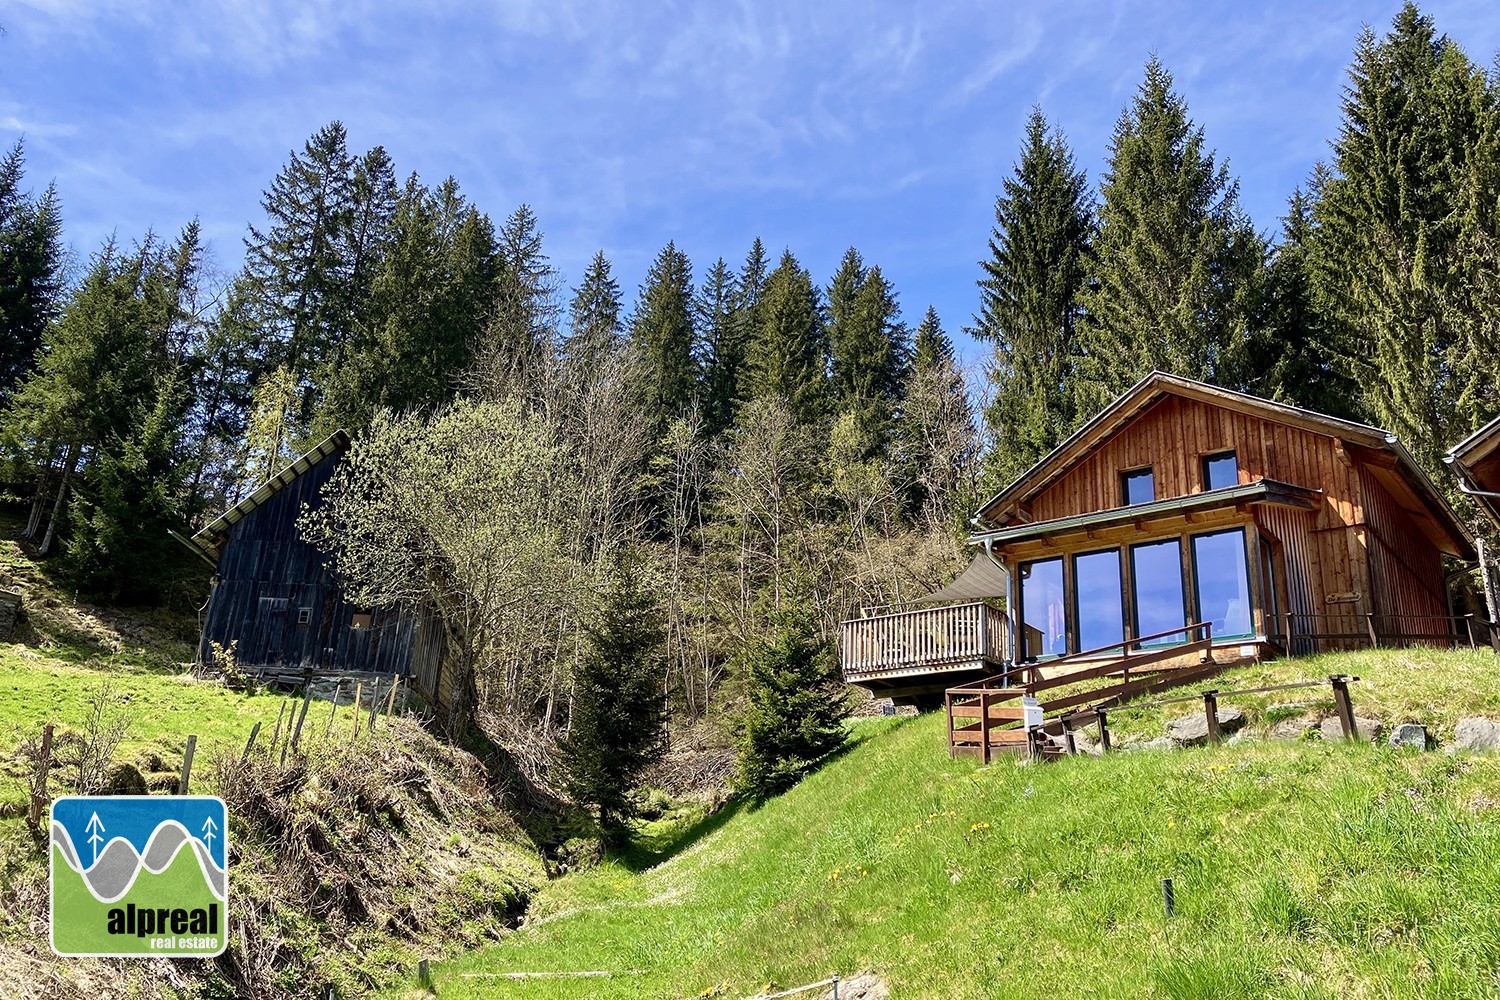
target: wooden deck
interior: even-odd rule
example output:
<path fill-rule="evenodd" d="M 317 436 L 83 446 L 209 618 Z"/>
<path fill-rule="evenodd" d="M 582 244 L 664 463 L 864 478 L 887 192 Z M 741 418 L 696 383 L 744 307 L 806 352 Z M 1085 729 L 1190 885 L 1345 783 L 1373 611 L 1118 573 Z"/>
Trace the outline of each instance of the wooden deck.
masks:
<path fill-rule="evenodd" d="M 910 698 L 929 693 L 935 696 L 959 681 L 978 679 L 1001 671 L 1009 645 L 1007 616 L 985 604 L 979 602 L 852 619 L 841 624 L 840 659 L 846 682 L 866 687 L 879 696 Z"/>

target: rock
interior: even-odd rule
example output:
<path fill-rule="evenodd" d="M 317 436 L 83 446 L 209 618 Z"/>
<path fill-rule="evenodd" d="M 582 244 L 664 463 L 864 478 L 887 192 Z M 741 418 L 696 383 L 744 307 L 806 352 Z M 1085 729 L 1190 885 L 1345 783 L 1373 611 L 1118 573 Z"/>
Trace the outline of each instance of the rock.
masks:
<path fill-rule="evenodd" d="M 1184 746 L 1198 746 L 1206 743 L 1208 734 L 1207 715 L 1200 713 L 1173 720 L 1167 724 L 1167 735 L 1174 743 Z M 1240 729 L 1245 723 L 1244 712 L 1235 708 L 1220 708 L 1216 714 L 1221 734 L 1226 736 Z"/>
<path fill-rule="evenodd" d="M 1408 747 L 1426 751 L 1429 745 L 1429 737 L 1425 725 L 1410 723 L 1403 723 L 1395 727 L 1388 741 L 1390 747 Z"/>
<path fill-rule="evenodd" d="M 1291 741 L 1298 741 L 1303 739 L 1308 732 L 1316 727 L 1316 721 L 1307 718 L 1283 719 L 1270 729 L 1270 738 L 1274 740 Z"/>
<path fill-rule="evenodd" d="M 1385 725 L 1379 720 L 1363 718 L 1356 716 L 1354 722 L 1358 738 L 1366 742 L 1376 742 L 1385 731 Z M 1321 735 L 1325 741 L 1338 741 L 1343 739 L 1343 733 L 1341 723 L 1338 717 L 1334 716 L 1323 720 L 1320 726 Z"/>
<path fill-rule="evenodd" d="M 1226 746 L 1234 746 L 1253 741 L 1255 737 L 1249 730 L 1242 729 L 1232 735 L 1224 741 Z"/>
<path fill-rule="evenodd" d="M 1303 701 L 1297 702 L 1281 702 L 1268 705 L 1265 711 L 1266 715 L 1284 714 L 1291 712 L 1304 712 L 1314 707 L 1314 703 Z"/>
<path fill-rule="evenodd" d="M 1500 724 L 1481 717 L 1470 717 L 1459 720 L 1455 733 L 1455 744 L 1458 748 L 1473 750 L 1491 750 L 1500 747 Z"/>
<path fill-rule="evenodd" d="M 1151 751 L 1175 749 L 1177 745 L 1170 737 L 1164 736 L 1141 742 L 1133 742 L 1122 748 L 1129 751 Z"/>
<path fill-rule="evenodd" d="M 111 765 L 104 775 L 102 793 L 108 795 L 144 795 L 148 793 L 147 781 L 139 770 L 127 762 Z"/>
<path fill-rule="evenodd" d="M 890 993 L 888 985 L 873 973 L 862 973 L 849 979 L 840 981 L 837 990 L 838 1000 L 888 1000 Z M 824 1000 L 831 1000 L 835 994 L 831 988 L 823 994 Z"/>

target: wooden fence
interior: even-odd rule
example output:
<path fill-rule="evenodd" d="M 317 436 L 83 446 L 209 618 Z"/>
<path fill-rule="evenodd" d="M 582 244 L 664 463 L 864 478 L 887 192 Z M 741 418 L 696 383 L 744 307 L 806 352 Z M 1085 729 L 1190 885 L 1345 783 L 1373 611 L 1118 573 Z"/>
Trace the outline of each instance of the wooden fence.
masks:
<path fill-rule="evenodd" d="M 939 670 L 960 664 L 999 664 L 1005 658 L 1008 647 L 1008 624 L 1005 614 L 980 602 L 916 610 L 845 621 L 841 626 L 841 662 L 846 680 L 853 682 L 874 677 Z"/>

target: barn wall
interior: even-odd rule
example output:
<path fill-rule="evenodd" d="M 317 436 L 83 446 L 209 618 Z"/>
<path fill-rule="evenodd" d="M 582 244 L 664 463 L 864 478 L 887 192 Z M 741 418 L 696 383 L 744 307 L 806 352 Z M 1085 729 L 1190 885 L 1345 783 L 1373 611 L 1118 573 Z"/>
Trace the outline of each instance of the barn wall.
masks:
<path fill-rule="evenodd" d="M 211 597 L 204 628 L 204 650 L 210 641 L 226 646 L 237 640 L 237 660 L 244 668 L 312 668 L 318 670 L 364 670 L 406 674 L 410 668 L 417 615 L 404 608 L 375 611 L 370 629 L 353 629 L 353 618 L 358 609 L 346 603 L 320 552 L 300 538 L 296 525 L 304 504 L 315 509 L 321 502 L 321 489 L 336 470 L 341 458 L 336 454 L 319 462 L 231 527 L 219 561 L 219 581 Z M 299 625 L 299 610 L 307 609 L 310 621 Z"/>

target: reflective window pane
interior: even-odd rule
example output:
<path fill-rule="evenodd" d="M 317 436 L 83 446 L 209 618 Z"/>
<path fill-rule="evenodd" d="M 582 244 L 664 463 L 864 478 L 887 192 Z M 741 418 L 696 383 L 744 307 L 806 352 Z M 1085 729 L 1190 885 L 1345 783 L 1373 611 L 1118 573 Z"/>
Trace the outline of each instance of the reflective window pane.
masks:
<path fill-rule="evenodd" d="M 1212 490 L 1238 485 L 1237 457 L 1233 451 L 1204 457 L 1203 465 L 1205 489 Z"/>
<path fill-rule="evenodd" d="M 1122 500 L 1124 505 L 1131 505 L 1149 503 L 1155 499 L 1154 492 L 1154 475 L 1150 468 L 1131 472 L 1123 473 L 1121 477 L 1122 491 Z"/>
<path fill-rule="evenodd" d="M 1120 571 L 1120 554 L 1117 549 L 1075 556 L 1074 566 L 1075 584 L 1077 596 L 1077 621 L 1079 650 L 1089 650 L 1105 647 L 1123 641 L 1123 610 Z"/>
<path fill-rule="evenodd" d="M 1066 626 L 1062 559 L 1059 558 L 1021 564 L 1021 579 L 1024 645 L 1023 659 L 1066 654 Z"/>
<path fill-rule="evenodd" d="M 1249 636 L 1252 632 L 1244 533 L 1243 528 L 1193 537 L 1192 544 L 1197 604 L 1200 620 L 1212 622 L 1214 638 Z"/>
<path fill-rule="evenodd" d="M 1172 539 L 1159 542 L 1131 546 L 1131 560 L 1135 605 L 1135 635 L 1144 636 L 1185 627 L 1180 540 Z M 1143 644 L 1148 646 L 1165 645 L 1186 641 L 1186 632 L 1179 632 Z"/>

